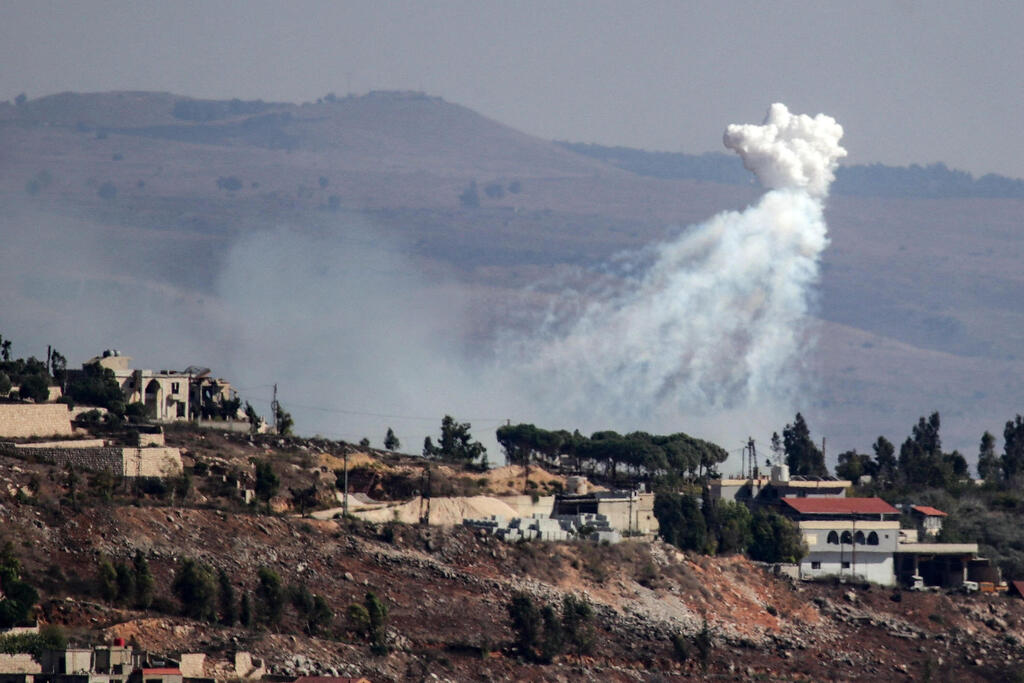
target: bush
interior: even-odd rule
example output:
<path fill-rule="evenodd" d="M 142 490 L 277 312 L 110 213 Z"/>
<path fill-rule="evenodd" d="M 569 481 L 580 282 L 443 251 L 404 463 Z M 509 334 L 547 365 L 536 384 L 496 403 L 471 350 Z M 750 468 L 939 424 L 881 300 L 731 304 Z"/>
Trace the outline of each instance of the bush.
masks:
<path fill-rule="evenodd" d="M 32 374 L 23 377 L 20 386 L 19 391 L 21 399 L 30 399 L 37 403 L 45 403 L 49 397 L 49 383 L 46 378 L 41 375 L 36 374 Z"/>
<path fill-rule="evenodd" d="M 268 624 L 275 624 L 279 623 L 282 615 L 285 601 L 285 590 L 277 573 L 267 567 L 261 567 L 258 572 L 259 583 L 256 590 L 257 604 L 257 611 L 262 622 Z"/>
<path fill-rule="evenodd" d="M 176 573 L 172 586 L 172 591 L 180 600 L 183 614 L 192 618 L 213 621 L 216 615 L 215 599 L 217 595 L 217 585 L 212 570 L 205 565 L 198 563 L 193 559 L 189 558 L 184 560 L 181 566 Z"/>

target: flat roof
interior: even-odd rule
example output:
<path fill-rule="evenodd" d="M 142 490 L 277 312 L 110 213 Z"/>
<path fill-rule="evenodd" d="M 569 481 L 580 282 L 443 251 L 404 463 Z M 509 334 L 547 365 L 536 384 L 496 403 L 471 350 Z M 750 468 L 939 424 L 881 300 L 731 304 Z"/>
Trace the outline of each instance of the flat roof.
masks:
<path fill-rule="evenodd" d="M 978 552 L 978 543 L 906 543 L 898 542 L 895 553 L 920 554 L 952 555 L 975 554 Z"/>
<path fill-rule="evenodd" d="M 898 510 L 880 498 L 809 498 L 785 497 L 780 500 L 799 513 L 812 515 L 818 514 L 899 514 Z"/>

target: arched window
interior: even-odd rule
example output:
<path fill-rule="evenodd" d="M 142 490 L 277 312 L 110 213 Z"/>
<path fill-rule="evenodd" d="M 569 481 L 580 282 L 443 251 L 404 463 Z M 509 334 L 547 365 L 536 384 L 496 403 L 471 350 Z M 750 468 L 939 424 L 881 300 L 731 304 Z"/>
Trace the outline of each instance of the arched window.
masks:
<path fill-rule="evenodd" d="M 841 544 L 845 544 L 852 545 L 853 541 L 852 534 L 848 531 L 843 531 L 841 538 Z"/>
<path fill-rule="evenodd" d="M 856 543 L 861 545 L 865 544 L 865 534 L 861 531 L 857 531 L 854 538 Z"/>
<path fill-rule="evenodd" d="M 830 531 L 827 537 L 827 544 L 839 545 L 839 537 L 836 531 Z"/>
<path fill-rule="evenodd" d="M 873 531 L 868 534 L 867 540 L 867 545 L 879 545 L 879 541 L 878 534 Z"/>

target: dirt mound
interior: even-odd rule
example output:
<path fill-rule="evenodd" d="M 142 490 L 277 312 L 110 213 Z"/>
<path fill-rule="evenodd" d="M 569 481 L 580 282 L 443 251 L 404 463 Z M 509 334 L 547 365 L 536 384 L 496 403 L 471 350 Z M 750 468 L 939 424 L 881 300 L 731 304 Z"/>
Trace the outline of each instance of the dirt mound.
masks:
<path fill-rule="evenodd" d="M 507 504 L 496 498 L 485 496 L 451 498 L 437 497 L 430 499 L 430 525 L 457 525 L 467 518 L 483 518 L 498 514 L 508 519 L 517 516 L 516 511 Z M 421 498 L 417 497 L 408 502 L 371 509 L 366 506 L 352 513 L 365 521 L 378 522 L 396 521 L 406 523 L 418 523 L 422 511 L 426 509 Z"/>

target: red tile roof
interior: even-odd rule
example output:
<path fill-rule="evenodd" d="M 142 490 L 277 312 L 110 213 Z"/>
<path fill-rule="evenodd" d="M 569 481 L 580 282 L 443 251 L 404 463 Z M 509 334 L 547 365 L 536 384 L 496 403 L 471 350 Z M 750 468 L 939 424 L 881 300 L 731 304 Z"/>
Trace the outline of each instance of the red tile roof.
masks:
<path fill-rule="evenodd" d="M 1020 596 L 1024 598 L 1024 581 L 1011 581 L 1010 583 Z"/>
<path fill-rule="evenodd" d="M 142 668 L 143 675 L 183 675 L 179 668 L 163 667 L 157 668 Z"/>
<path fill-rule="evenodd" d="M 912 506 L 912 510 L 913 510 L 927 516 L 941 516 L 943 517 L 948 516 L 947 513 L 941 511 L 933 507 L 927 506 L 918 506 L 914 505 L 916 506 Z"/>
<path fill-rule="evenodd" d="M 899 514 L 898 510 L 880 498 L 838 498 L 816 497 L 801 498 L 795 497 L 785 497 L 780 500 L 801 514 Z"/>

